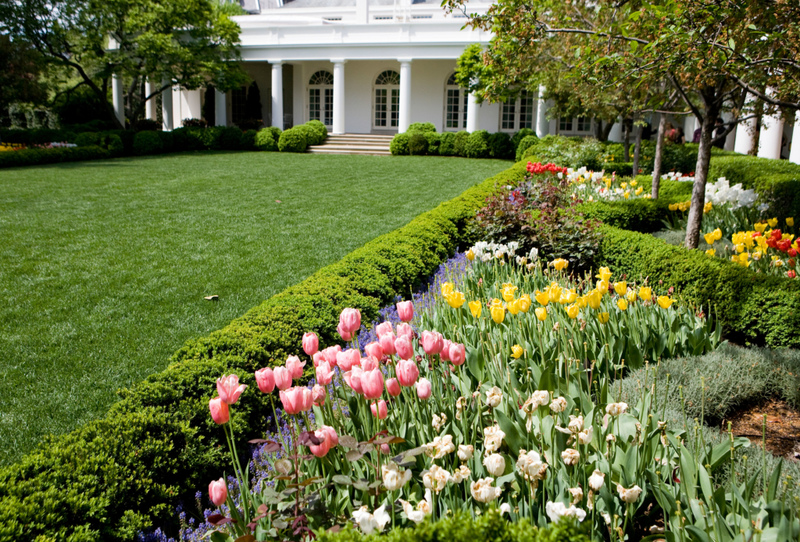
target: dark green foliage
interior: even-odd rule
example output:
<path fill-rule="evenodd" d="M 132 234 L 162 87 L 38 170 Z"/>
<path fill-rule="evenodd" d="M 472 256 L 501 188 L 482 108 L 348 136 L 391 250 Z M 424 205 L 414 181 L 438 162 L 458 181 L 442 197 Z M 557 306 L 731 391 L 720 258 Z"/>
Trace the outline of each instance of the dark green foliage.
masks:
<path fill-rule="evenodd" d="M 489 139 L 489 133 L 485 130 L 478 130 L 470 134 L 464 146 L 463 156 L 470 158 L 486 158 L 490 156 Z"/>
<path fill-rule="evenodd" d="M 91 121 L 96 121 L 103 126 L 99 130 L 104 129 L 108 123 L 107 103 L 99 97 L 87 85 L 82 85 L 69 92 L 60 95 L 55 98 L 52 109 L 58 116 L 62 124 L 72 124 L 87 123 Z"/>
<path fill-rule="evenodd" d="M 469 132 L 462 130 L 455 134 L 454 144 L 455 156 L 465 156 L 467 140 L 468 140 L 470 136 Z"/>
<path fill-rule="evenodd" d="M 443 156 L 451 156 L 455 155 L 455 134 L 451 132 L 445 132 L 440 134 L 439 150 L 439 154 Z"/>
<path fill-rule="evenodd" d="M 428 131 L 423 133 L 424 134 L 428 144 L 428 148 L 427 153 L 430 155 L 440 155 L 439 149 L 441 140 L 442 133 Z"/>
<path fill-rule="evenodd" d="M 527 128 L 522 128 L 519 132 L 515 133 L 511 140 L 512 145 L 516 153 L 516 150 L 523 138 L 527 136 L 536 136 L 534 130 Z"/>
<path fill-rule="evenodd" d="M 105 142 L 108 150 L 112 156 L 119 156 L 125 153 L 125 147 L 122 139 L 119 135 L 113 134 L 109 134 L 107 137 Z"/>
<path fill-rule="evenodd" d="M 109 158 L 111 153 L 107 150 L 97 146 L 88 146 L 86 147 L 71 148 L 37 149 L 27 149 L 15 151 L 8 151 L 0 153 L 0 168 L 40 165 L 55 163 Z"/>
<path fill-rule="evenodd" d="M 624 230 L 605 225 L 601 227 L 602 237 L 597 264 L 607 266 L 618 276 L 625 274 L 630 282 L 647 279 L 662 294 L 670 285 L 687 302 L 703 306 L 707 312 L 711 310 L 723 326 L 723 331 L 729 339 L 741 344 L 745 342 L 773 347 L 800 348 L 800 336 L 796 331 L 800 325 L 800 282 L 772 275 L 757 274 L 729 261 L 718 258 L 710 258 L 701 251 L 672 246 L 652 236 Z"/>
<path fill-rule="evenodd" d="M 532 525 L 527 518 L 512 521 L 504 517 L 495 509 L 473 519 L 464 513 L 441 519 L 435 523 L 427 521 L 410 528 L 395 528 L 384 534 L 365 535 L 350 526 L 337 533 L 319 532 L 316 541 L 321 542 L 484 542 L 590 542 L 588 522 L 583 528 L 577 522 L 564 520 L 557 524 L 553 523 L 542 529 Z"/>
<path fill-rule="evenodd" d="M 221 150 L 241 150 L 242 146 L 242 138 L 243 134 L 242 130 L 234 126 L 227 126 L 219 129 L 218 145 Z"/>
<path fill-rule="evenodd" d="M 525 157 L 527 150 L 538 142 L 539 138 L 534 135 L 527 135 L 522 138 L 517 145 L 516 150 L 516 161 L 520 161 Z"/>
<path fill-rule="evenodd" d="M 158 134 L 161 140 L 163 152 L 173 152 L 174 148 L 174 137 L 172 132 L 159 131 Z"/>
<path fill-rule="evenodd" d="M 428 153 L 428 141 L 425 133 L 419 132 L 410 132 L 408 147 L 410 155 L 424 155 Z"/>
<path fill-rule="evenodd" d="M 506 132 L 498 132 L 490 135 L 488 140 L 489 152 L 489 156 L 493 158 L 504 159 L 509 159 L 514 157 L 514 148 L 512 144 L 511 138 Z"/>
<path fill-rule="evenodd" d="M 579 206 L 579 210 L 588 218 L 596 219 L 606 224 L 620 228 L 646 233 L 658 231 L 664 227 L 662 219 L 668 211 L 668 201 L 662 197 L 655 201 L 644 199 L 635 199 L 629 200 L 585 202 Z"/>
<path fill-rule="evenodd" d="M 308 122 L 307 121 L 306 126 L 308 126 L 314 130 L 316 135 L 315 140 L 317 142 L 312 144 L 320 144 L 326 140 L 328 134 L 326 126 L 322 122 L 318 120 L 312 120 Z"/>
<path fill-rule="evenodd" d="M 75 144 L 79 147 L 94 146 L 100 145 L 100 133 L 86 132 L 78 135 L 75 140 Z"/>
<path fill-rule="evenodd" d="M 538 140 L 521 153 L 522 159 L 534 155 L 543 163 L 554 163 L 560 166 L 576 168 L 585 167 L 590 170 L 599 171 L 603 168 L 602 160 L 604 155 L 605 147 L 602 143 L 592 138 L 568 137 L 549 135 Z"/>
<path fill-rule="evenodd" d="M 269 130 L 272 134 L 272 136 L 276 144 L 279 139 L 282 132 L 282 131 L 279 127 L 271 126 L 272 127 L 267 127 L 263 129 Z"/>
<path fill-rule="evenodd" d="M 259 131 L 252 129 L 246 131 L 242 134 L 241 149 L 247 151 L 252 151 L 256 150 L 256 138 Z"/>
<path fill-rule="evenodd" d="M 173 137 L 173 147 L 176 152 L 192 151 L 197 150 L 201 150 L 205 148 L 205 146 L 202 135 L 202 130 L 194 128 L 181 127 L 172 131 Z"/>
<path fill-rule="evenodd" d="M 397 133 L 393 138 L 390 144 L 390 150 L 393 155 L 409 155 L 409 133 Z"/>
<path fill-rule="evenodd" d="M 306 135 L 306 131 L 297 129 L 301 127 L 296 127 L 282 132 L 278 141 L 278 149 L 282 152 L 305 152 L 308 145 Z"/>
<path fill-rule="evenodd" d="M 145 118 L 137 120 L 132 126 L 132 129 L 137 132 L 142 131 L 160 131 L 162 128 L 162 123 L 158 121 L 150 119 L 143 119 Z"/>
<path fill-rule="evenodd" d="M 158 133 L 153 131 L 143 131 L 137 133 L 134 140 L 134 153 L 138 155 L 147 155 L 160 153 L 163 149 L 162 141 Z"/>
<path fill-rule="evenodd" d="M 614 162 L 609 162 L 604 164 L 603 168 L 606 173 L 615 173 L 617 177 L 624 176 L 629 176 L 633 175 L 633 162 Z"/>
<path fill-rule="evenodd" d="M 426 279 L 458 247 L 472 242 L 464 225 L 497 184 L 521 181 L 525 169 L 517 165 L 412 220 L 408 225 L 374 240 L 268 300 L 220 330 L 186 343 L 173 357 L 169 368 L 120 393 L 123 399 L 112 407 L 106 418 L 66 435 L 54 438 L 18 464 L 0 470 L 0 510 L 3 514 L 0 541 L 17 541 L 22 539 L 101 541 L 131 540 L 136 529 L 153 524 L 167 525 L 180 498 L 187 502 L 225 465 L 223 432 L 209 419 L 208 406 L 217 376 L 235 371 L 246 385 L 255 386 L 253 371 L 258 367 L 282 364 L 290 353 L 297 353 L 304 331 L 316 330 L 323 346 L 338 342 L 336 328 L 340 311 L 347 306 L 360 308 L 365 322 L 377 317 L 378 310 Z M 235 430 L 248 438 L 262 437 L 266 426 L 269 396 L 255 393 L 244 395 L 235 408 Z"/>
<path fill-rule="evenodd" d="M 408 128 L 407 132 L 436 132 L 436 128 L 434 124 L 429 122 L 420 122 L 416 123 L 412 123 Z"/>

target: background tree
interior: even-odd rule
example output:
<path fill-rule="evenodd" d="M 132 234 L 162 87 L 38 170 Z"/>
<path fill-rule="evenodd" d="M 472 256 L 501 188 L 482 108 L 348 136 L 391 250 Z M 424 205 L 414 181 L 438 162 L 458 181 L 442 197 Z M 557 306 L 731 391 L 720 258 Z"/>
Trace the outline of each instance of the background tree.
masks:
<path fill-rule="evenodd" d="M 0 35 L 0 117 L 4 116 L 10 104 L 16 102 L 41 103 L 47 99 L 47 88 L 40 78 L 43 61 L 42 57 L 28 44 L 19 40 L 11 40 L 10 35 Z"/>
<path fill-rule="evenodd" d="M 515 78 L 520 81 L 530 80 L 540 67 L 536 63 L 553 51 L 570 51 L 575 59 L 561 76 L 595 83 L 601 89 L 622 85 L 629 91 L 653 87 L 664 80 L 701 124 L 701 136 L 685 245 L 692 249 L 698 245 L 711 147 L 714 140 L 723 138 L 751 112 L 746 109 L 746 93 L 757 96 L 768 112 L 781 108 L 798 109 L 800 102 L 800 4 L 786 0 L 573 0 L 569 2 L 554 0 L 499 0 L 483 15 L 470 15 L 469 25 L 494 32 L 495 37 L 483 59 L 487 69 L 481 74 L 491 80 L 479 81 L 490 92 Z M 724 133 L 714 134 L 716 121 L 726 108 L 734 114 L 733 121 L 726 123 Z M 465 11 L 464 0 L 444 0 L 444 6 Z"/>
<path fill-rule="evenodd" d="M 109 119 L 122 128 L 107 98 L 112 75 L 120 76 L 125 84 L 126 115 L 132 121 L 144 115 L 144 102 L 175 84 L 188 89 L 197 89 L 209 83 L 224 91 L 241 86 L 248 78 L 234 60 L 239 59 L 237 47 L 239 28 L 221 8 L 210 0 L 0 0 L 0 31 L 24 38 L 50 64 L 68 69 L 103 102 Z M 146 79 L 153 83 L 153 91 L 145 97 L 144 88 Z"/>

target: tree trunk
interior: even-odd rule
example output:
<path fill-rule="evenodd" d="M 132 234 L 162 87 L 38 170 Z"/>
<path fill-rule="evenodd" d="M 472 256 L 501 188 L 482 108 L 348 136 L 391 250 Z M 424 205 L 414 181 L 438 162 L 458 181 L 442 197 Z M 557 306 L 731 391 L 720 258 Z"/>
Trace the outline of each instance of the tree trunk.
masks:
<path fill-rule="evenodd" d="M 623 123 L 623 135 L 624 133 L 623 141 L 623 145 L 624 149 L 623 154 L 623 162 L 630 162 L 630 132 L 629 125 L 626 119 Z"/>
<path fill-rule="evenodd" d="M 658 197 L 660 182 L 661 170 L 663 158 L 663 152 L 666 127 L 666 115 L 662 113 L 660 116 L 658 128 L 652 178 L 652 186 L 651 195 L 652 199 L 657 199 Z"/>
<path fill-rule="evenodd" d="M 700 232 L 704 210 L 706 185 L 711 155 L 711 144 L 718 112 L 717 108 L 708 107 L 702 123 L 701 135 L 695 172 L 695 176 L 688 219 L 685 241 L 685 247 L 691 249 L 698 248 Z"/>
<path fill-rule="evenodd" d="M 639 171 L 640 158 L 641 152 L 643 126 L 634 126 L 635 134 L 635 141 L 633 161 L 633 170 L 632 174 L 634 178 L 638 175 Z"/>

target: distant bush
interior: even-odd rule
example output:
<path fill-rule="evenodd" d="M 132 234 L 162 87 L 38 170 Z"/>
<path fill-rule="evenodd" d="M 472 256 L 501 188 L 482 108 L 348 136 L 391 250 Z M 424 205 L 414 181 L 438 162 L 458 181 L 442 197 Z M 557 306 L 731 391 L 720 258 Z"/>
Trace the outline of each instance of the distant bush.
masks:
<path fill-rule="evenodd" d="M 527 135 L 522 138 L 517 145 L 516 150 L 516 161 L 520 161 L 525 157 L 525 153 L 533 146 L 538 142 L 539 138 L 535 135 Z"/>
<path fill-rule="evenodd" d="M 316 145 L 323 143 L 327 137 L 328 133 L 326 126 L 322 122 L 318 120 L 312 120 L 304 124 L 314 130 L 315 134 L 316 134 L 315 139 L 316 143 L 312 143 Z"/>
<path fill-rule="evenodd" d="M 230 126 L 226 127 L 219 128 L 219 133 L 218 144 L 220 149 L 225 150 L 241 150 L 242 146 L 242 140 L 243 132 L 237 126 Z"/>
<path fill-rule="evenodd" d="M 142 131 L 137 133 L 134 139 L 134 153 L 138 155 L 143 155 L 156 154 L 162 152 L 163 148 L 163 143 L 158 133 L 153 131 Z"/>
<path fill-rule="evenodd" d="M 443 156 L 451 156 L 455 155 L 455 133 L 449 132 L 445 132 L 440 134 L 439 150 L 439 154 Z"/>
<path fill-rule="evenodd" d="M 12 167 L 45 165 L 46 164 L 87 160 L 110 158 L 109 151 L 98 146 L 88 146 L 86 147 L 66 147 L 47 149 L 26 149 L 14 151 L 8 151 L 0 153 L 0 169 Z"/>
<path fill-rule="evenodd" d="M 490 155 L 489 140 L 489 133 L 485 130 L 478 130 L 470 134 L 465 144 L 463 156 L 470 158 L 488 158 Z"/>
<path fill-rule="evenodd" d="M 516 150 L 523 138 L 531 135 L 536 136 L 535 132 L 529 128 L 523 128 L 515 134 L 511 139 L 512 145 L 516 152 Z"/>
<path fill-rule="evenodd" d="M 466 144 L 468 139 L 470 135 L 468 131 L 463 130 L 456 133 L 454 139 L 454 150 L 456 156 L 465 156 Z"/>
<path fill-rule="evenodd" d="M 442 134 L 435 132 L 423 132 L 428 144 L 427 153 L 428 155 L 432 155 L 439 156 L 439 148 Z"/>
<path fill-rule="evenodd" d="M 265 128 L 259 131 L 258 130 L 255 140 L 255 145 L 257 150 L 262 151 L 278 151 L 278 145 L 273 136 L 273 131 L 269 128 Z"/>
<path fill-rule="evenodd" d="M 163 152 L 174 152 L 174 137 L 172 132 L 164 131 L 157 132 L 161 140 Z"/>
<path fill-rule="evenodd" d="M 172 131 L 174 144 L 174 150 L 178 152 L 188 151 L 201 150 L 206 148 L 202 136 L 202 130 L 194 128 L 185 128 L 178 128 Z"/>
<path fill-rule="evenodd" d="M 278 149 L 282 152 L 296 152 L 298 153 L 306 151 L 308 144 L 306 136 L 306 130 L 299 130 L 300 126 L 282 132 L 278 142 Z"/>
<path fill-rule="evenodd" d="M 79 147 L 94 146 L 100 146 L 100 137 L 99 133 L 85 132 L 78 135 L 75 140 L 75 144 Z"/>
<path fill-rule="evenodd" d="M 429 122 L 420 122 L 416 123 L 412 123 L 408 128 L 407 132 L 436 132 L 436 128 L 434 124 Z"/>
<path fill-rule="evenodd" d="M 390 150 L 393 155 L 409 155 L 409 133 L 397 133 L 393 138 L 390 144 Z"/>
<path fill-rule="evenodd" d="M 424 133 L 420 132 L 412 132 L 409 137 L 408 149 L 410 155 L 423 155 L 427 154 L 428 150 L 428 141 Z"/>
<path fill-rule="evenodd" d="M 490 158 L 507 159 L 514 157 L 515 148 L 512 143 L 511 137 L 506 133 L 502 132 L 498 132 L 490 135 L 488 139 L 489 154 Z"/>
<path fill-rule="evenodd" d="M 241 143 L 241 149 L 247 151 L 252 151 L 256 150 L 255 145 L 255 141 L 257 134 L 257 130 L 252 129 L 246 131 L 242 134 Z"/>
<path fill-rule="evenodd" d="M 162 123 L 158 121 L 150 119 L 140 119 L 132 124 L 132 129 L 137 132 L 144 131 L 160 131 L 162 128 Z"/>
<path fill-rule="evenodd" d="M 296 126 L 291 129 L 298 132 L 303 134 L 305 138 L 306 142 L 306 146 L 314 145 L 318 145 L 323 141 L 319 139 L 319 133 L 315 129 L 310 126 L 306 124 L 301 124 L 303 125 Z"/>
<path fill-rule="evenodd" d="M 182 121 L 182 126 L 188 128 L 207 128 L 207 123 L 204 119 L 192 118 L 187 118 Z"/>

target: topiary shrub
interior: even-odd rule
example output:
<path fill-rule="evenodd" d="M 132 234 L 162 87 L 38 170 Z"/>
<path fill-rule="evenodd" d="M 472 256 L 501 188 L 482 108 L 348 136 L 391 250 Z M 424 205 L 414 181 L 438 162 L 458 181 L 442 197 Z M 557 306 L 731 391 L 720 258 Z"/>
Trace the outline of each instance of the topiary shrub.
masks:
<path fill-rule="evenodd" d="M 439 151 L 440 156 L 451 156 L 455 155 L 455 142 L 456 134 L 451 132 L 445 132 L 440 134 Z"/>
<path fill-rule="evenodd" d="M 205 148 L 201 131 L 193 128 L 179 128 L 172 131 L 173 137 L 174 150 L 178 152 L 200 150 Z"/>
<path fill-rule="evenodd" d="M 519 145 L 522 139 L 530 135 L 536 136 L 535 132 L 529 128 L 523 128 L 515 134 L 511 139 L 512 144 L 515 151 Z"/>
<path fill-rule="evenodd" d="M 124 152 L 124 145 L 122 139 L 118 135 L 114 134 L 110 134 L 106 139 L 105 144 L 106 148 L 108 149 L 112 156 L 121 156 Z"/>
<path fill-rule="evenodd" d="M 159 135 L 162 145 L 162 152 L 174 152 L 174 138 L 172 132 L 159 131 L 155 133 Z"/>
<path fill-rule="evenodd" d="M 162 128 L 162 123 L 158 121 L 150 119 L 140 119 L 132 124 L 132 129 L 137 132 L 142 131 L 160 131 Z"/>
<path fill-rule="evenodd" d="M 270 152 L 278 150 L 278 145 L 273 136 L 273 131 L 269 128 L 265 128 L 259 131 L 258 130 L 255 140 L 255 144 L 256 150 Z"/>
<path fill-rule="evenodd" d="M 393 138 L 390 144 L 390 150 L 392 155 L 409 155 L 409 135 L 406 133 L 397 133 Z"/>
<path fill-rule="evenodd" d="M 143 131 L 137 133 L 134 139 L 134 153 L 138 155 L 147 155 L 160 153 L 162 151 L 163 147 L 161 139 L 157 133 L 153 131 Z"/>
<path fill-rule="evenodd" d="M 319 139 L 319 133 L 313 128 L 306 124 L 293 127 L 292 129 L 304 134 L 306 141 L 307 146 L 319 144 L 323 142 Z"/>
<path fill-rule="evenodd" d="M 465 156 L 466 148 L 466 144 L 470 134 L 464 130 L 456 133 L 454 140 L 454 148 L 456 156 Z"/>
<path fill-rule="evenodd" d="M 273 138 L 276 143 L 278 142 L 281 134 L 282 134 L 283 130 L 278 127 L 273 126 L 269 127 L 264 128 L 272 133 Z"/>
<path fill-rule="evenodd" d="M 300 127 L 295 127 L 281 133 L 278 143 L 278 149 L 282 152 L 305 152 L 308 145 L 305 130 L 299 130 Z"/>
<path fill-rule="evenodd" d="M 434 124 L 429 122 L 419 122 L 417 123 L 412 123 L 408 128 L 407 132 L 421 132 L 425 133 L 430 132 L 436 132 L 436 128 Z"/>
<path fill-rule="evenodd" d="M 328 133 L 326 126 L 322 122 L 318 120 L 312 120 L 308 122 L 307 121 L 306 126 L 308 126 L 314 130 L 316 135 L 315 140 L 318 142 L 313 144 L 320 144 L 324 142 L 327 137 Z"/>
<path fill-rule="evenodd" d="M 525 153 L 532 147 L 538 143 L 539 139 L 536 135 L 529 135 L 523 137 L 518 144 L 516 148 L 516 161 L 520 161 L 525 157 Z"/>
<path fill-rule="evenodd" d="M 424 132 L 424 137 L 425 136 L 428 143 L 428 147 L 427 154 L 432 155 L 439 155 L 439 148 L 442 134 L 435 132 Z"/>
<path fill-rule="evenodd" d="M 420 132 L 415 132 L 410 134 L 408 147 L 410 155 L 423 155 L 427 154 L 428 150 L 428 141 L 424 133 Z"/>
<path fill-rule="evenodd" d="M 253 129 L 245 131 L 242 135 L 241 144 L 241 150 L 252 151 L 256 150 L 255 143 L 256 138 L 258 131 Z"/>
<path fill-rule="evenodd" d="M 79 147 L 94 146 L 100 146 L 100 135 L 97 133 L 89 132 L 85 132 L 77 135 L 75 140 L 75 144 Z"/>
<path fill-rule="evenodd" d="M 0 153 L 0 168 L 42 165 L 52 163 L 68 162 L 108 158 L 110 155 L 107 150 L 98 146 L 90 146 L 86 147 L 66 147 L 47 149 L 27 149 L 5 152 Z"/>
<path fill-rule="evenodd" d="M 469 158 L 485 158 L 489 157 L 490 150 L 489 147 L 489 133 L 485 130 L 479 130 L 470 134 L 466 142 L 464 150 L 465 154 L 464 155 Z"/>
<path fill-rule="evenodd" d="M 514 158 L 515 147 L 512 144 L 511 138 L 507 133 L 501 132 L 490 134 L 488 141 L 489 151 L 489 156 L 493 158 L 506 159 Z"/>
<path fill-rule="evenodd" d="M 206 128 L 207 124 L 206 120 L 199 118 L 186 118 L 188 119 L 183 119 L 182 124 L 183 127 L 192 128 Z"/>
<path fill-rule="evenodd" d="M 242 138 L 243 132 L 236 126 L 219 127 L 219 134 L 217 143 L 220 149 L 225 150 L 240 150 L 242 147 Z"/>

